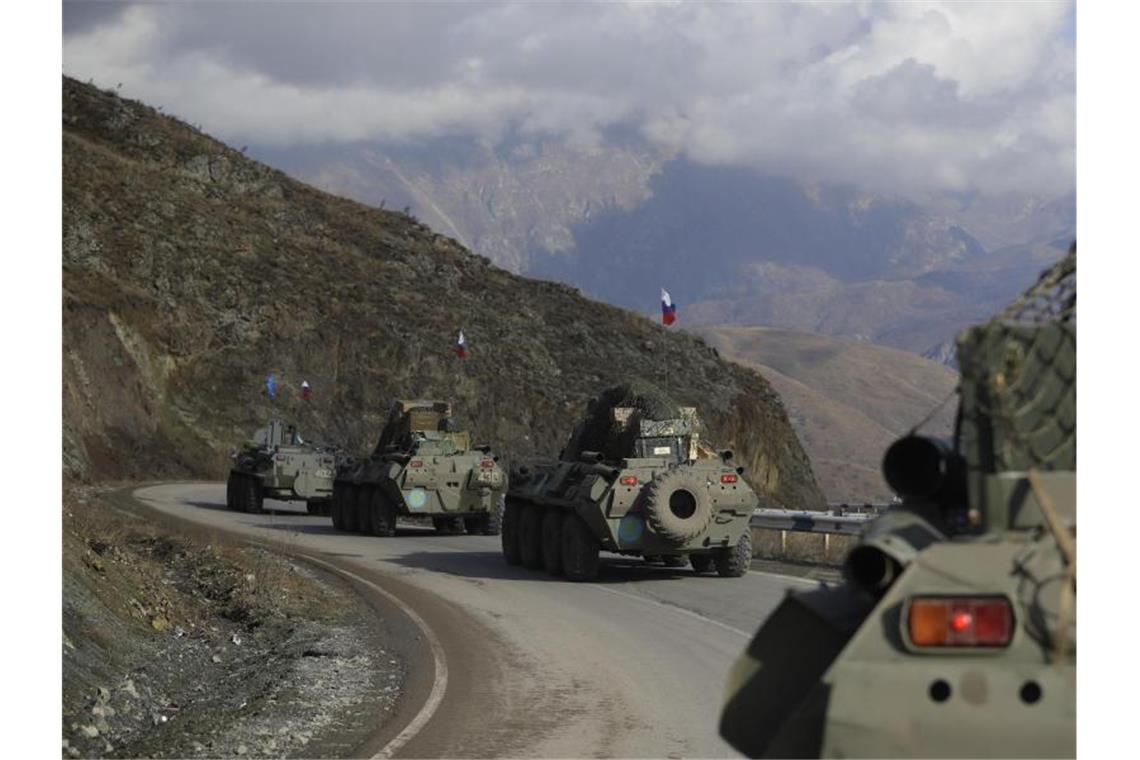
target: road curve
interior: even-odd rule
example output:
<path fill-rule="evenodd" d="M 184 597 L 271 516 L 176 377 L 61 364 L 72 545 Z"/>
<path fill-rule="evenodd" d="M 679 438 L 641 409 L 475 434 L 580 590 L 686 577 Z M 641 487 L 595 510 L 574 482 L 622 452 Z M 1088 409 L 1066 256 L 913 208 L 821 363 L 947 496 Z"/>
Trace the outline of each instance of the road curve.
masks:
<path fill-rule="evenodd" d="M 419 730 L 402 732 L 395 757 L 731 757 L 737 754 L 717 736 L 716 724 L 727 670 L 759 623 L 791 587 L 801 587 L 809 581 L 755 572 L 737 580 L 694 576 L 688 571 L 646 565 L 639 560 L 607 555 L 598 583 L 574 584 L 504 564 L 497 537 L 436 535 L 431 529 L 402 525 L 394 538 L 378 538 L 335 532 L 328 517 L 307 516 L 298 505 L 266 500 L 267 514 L 253 515 L 226 511 L 223 484 L 181 483 L 143 487 L 133 494 L 139 502 L 161 513 L 206 527 L 285 546 L 292 552 L 336 565 L 398 598 L 422 618 L 439 642 L 448 677 L 435 708 L 402 717 L 405 724 L 419 716 Z M 430 678 L 431 661 L 420 663 L 418 678 Z"/>

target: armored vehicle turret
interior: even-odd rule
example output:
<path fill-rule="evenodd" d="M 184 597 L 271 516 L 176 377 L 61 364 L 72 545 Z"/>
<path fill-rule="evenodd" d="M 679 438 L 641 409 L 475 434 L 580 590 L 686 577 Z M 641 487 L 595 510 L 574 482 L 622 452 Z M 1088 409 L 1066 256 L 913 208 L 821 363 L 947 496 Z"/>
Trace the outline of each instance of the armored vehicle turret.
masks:
<path fill-rule="evenodd" d="M 396 402 L 371 456 L 341 469 L 334 484 L 332 515 L 333 524 L 339 530 L 360 532 L 378 536 L 394 536 L 398 516 L 429 518 L 438 532 L 498 535 L 501 525 L 502 499 L 507 480 L 490 446 L 472 446 L 469 433 L 461 430 L 452 415 L 450 404 L 440 401 L 411 400 Z"/>
<path fill-rule="evenodd" d="M 719 575 L 735 577 L 744 574 L 750 565 L 752 550 L 749 522 L 758 500 L 728 451 L 718 453 L 700 441 L 700 423 L 694 407 L 679 407 L 622 387 L 609 390 L 589 405 L 585 420 L 576 428 L 558 459 L 524 461 L 512 470 L 502 533 L 502 550 L 507 563 L 538 569 L 576 581 L 593 579 L 598 574 L 601 550 L 636 556 L 680 568 L 687 561 L 698 575 L 716 570 Z"/>
<path fill-rule="evenodd" d="M 748 756 L 808 757 L 1074 757 L 1076 752 L 1076 497 L 1076 244 L 1068 256 L 998 316 L 957 336 L 961 374 L 957 423 L 953 441 L 945 442 L 911 434 L 891 445 L 883 460 L 884 476 L 903 501 L 871 524 L 845 560 L 843 585 L 790 594 L 763 624 L 731 672 L 720 727 L 723 737 Z"/>
<path fill-rule="evenodd" d="M 337 468 L 346 461 L 346 456 L 335 447 L 305 443 L 295 427 L 280 419 L 270 419 L 266 427 L 256 433 L 253 440 L 233 453 L 234 464 L 227 479 L 226 504 L 231 511 L 262 512 L 264 498 L 288 501 L 305 501 L 309 514 L 327 514 L 331 503 L 334 479 Z"/>

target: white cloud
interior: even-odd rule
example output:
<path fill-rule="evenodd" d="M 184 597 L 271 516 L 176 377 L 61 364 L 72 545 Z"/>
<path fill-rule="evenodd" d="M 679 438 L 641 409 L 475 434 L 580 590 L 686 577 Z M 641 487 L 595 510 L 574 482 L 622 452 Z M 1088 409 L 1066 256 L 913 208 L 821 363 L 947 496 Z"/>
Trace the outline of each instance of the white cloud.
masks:
<path fill-rule="evenodd" d="M 333 4 L 173 4 L 134 6 L 98 23 L 75 25 L 64 41 L 65 70 L 159 105 L 232 142 L 301 147 L 306 143 L 367 140 L 385 141 L 456 135 L 494 139 L 511 132 L 564 134 L 580 142 L 595 142 L 606 125 L 635 124 L 645 136 L 704 161 L 746 164 L 817 180 L 850 182 L 886 192 L 953 190 L 1068 192 L 1074 184 L 1075 70 L 1070 3 L 948 3 L 875 4 Z"/>

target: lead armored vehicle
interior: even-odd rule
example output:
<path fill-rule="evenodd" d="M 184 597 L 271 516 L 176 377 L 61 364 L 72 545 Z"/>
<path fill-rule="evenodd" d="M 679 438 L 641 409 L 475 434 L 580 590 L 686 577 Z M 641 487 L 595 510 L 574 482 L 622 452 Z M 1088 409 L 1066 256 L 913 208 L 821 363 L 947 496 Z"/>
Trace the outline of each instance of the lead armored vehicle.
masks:
<path fill-rule="evenodd" d="M 732 464 L 732 452 L 716 452 L 700 442 L 700 423 L 694 408 L 674 406 L 660 399 L 622 387 L 611 389 L 589 404 L 585 420 L 574 431 L 559 458 L 525 462 L 512 469 L 502 533 L 502 550 L 507 563 L 545 571 L 577 582 L 598 576 L 601 550 L 662 561 L 677 568 L 687 561 L 698 575 L 715 570 L 720 576 L 739 577 L 749 569 L 752 553 L 750 518 L 759 501 L 743 477 L 743 469 Z"/>
<path fill-rule="evenodd" d="M 264 498 L 288 501 L 305 501 L 309 514 L 327 514 L 331 503 L 335 471 L 347 458 L 334 447 L 305 443 L 293 425 L 287 425 L 282 419 L 271 419 L 266 427 L 256 433 L 253 440 L 233 454 L 234 463 L 227 479 L 226 504 L 231 511 L 262 512 Z"/>
<path fill-rule="evenodd" d="M 790 594 L 762 625 L 731 673 L 719 729 L 726 740 L 748 756 L 803 757 L 1074 757 L 1076 752 L 1076 498 L 1076 245 L 1067 257 L 993 320 L 959 334 L 957 348 L 962 375 L 955 437 L 948 443 L 912 434 L 894 443 L 884 455 L 884 476 L 903 501 L 871 525 L 846 559 L 842 586 Z"/>
<path fill-rule="evenodd" d="M 396 402 L 371 456 L 342 468 L 337 475 L 333 491 L 332 522 L 338 530 L 360 532 L 378 536 L 394 536 L 397 517 L 428 518 L 439 533 L 462 533 L 498 535 L 501 523 L 503 494 L 507 480 L 489 446 L 472 446 L 469 433 L 459 429 L 448 403 L 440 401 L 410 400 Z"/>

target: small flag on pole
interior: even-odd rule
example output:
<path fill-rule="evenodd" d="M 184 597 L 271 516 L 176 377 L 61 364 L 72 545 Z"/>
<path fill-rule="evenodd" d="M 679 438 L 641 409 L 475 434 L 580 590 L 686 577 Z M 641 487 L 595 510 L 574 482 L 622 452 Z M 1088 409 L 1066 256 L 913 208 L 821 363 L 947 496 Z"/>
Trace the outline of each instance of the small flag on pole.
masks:
<path fill-rule="evenodd" d="M 466 359 L 466 343 L 462 328 L 459 332 L 456 348 L 457 356 L 461 359 Z"/>
<path fill-rule="evenodd" d="M 275 399 L 276 386 L 275 381 L 274 374 L 270 372 L 265 381 L 267 393 L 271 400 Z"/>
<path fill-rule="evenodd" d="M 312 394 L 312 390 L 310 385 L 307 381 L 303 381 L 301 385 L 301 396 L 302 400 L 309 400 Z"/>
<path fill-rule="evenodd" d="M 661 291 L 662 309 L 662 324 L 666 326 L 672 325 L 676 320 L 676 306 L 672 301 L 670 295 L 663 287 Z"/>

